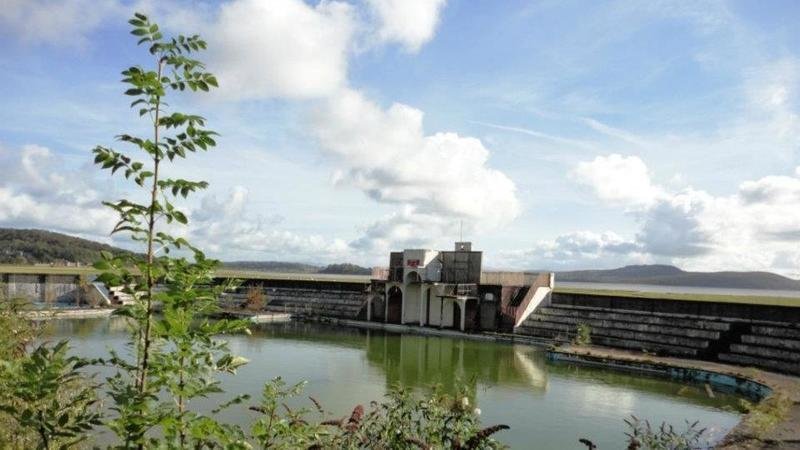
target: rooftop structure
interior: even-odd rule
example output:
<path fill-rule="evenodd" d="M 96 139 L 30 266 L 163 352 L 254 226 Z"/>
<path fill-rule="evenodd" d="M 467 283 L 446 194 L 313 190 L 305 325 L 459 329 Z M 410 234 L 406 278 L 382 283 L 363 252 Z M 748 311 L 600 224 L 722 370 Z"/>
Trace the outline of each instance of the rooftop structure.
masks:
<path fill-rule="evenodd" d="M 529 306 L 549 297 L 552 278 L 550 273 L 537 274 L 518 272 L 482 272 L 482 251 L 472 251 L 472 242 L 456 242 L 453 250 L 407 249 L 401 252 L 390 252 L 389 268 L 374 268 L 373 293 L 375 299 L 368 301 L 367 316 L 368 320 L 444 328 L 464 329 L 512 329 L 519 324 L 523 315 L 528 313 Z"/>

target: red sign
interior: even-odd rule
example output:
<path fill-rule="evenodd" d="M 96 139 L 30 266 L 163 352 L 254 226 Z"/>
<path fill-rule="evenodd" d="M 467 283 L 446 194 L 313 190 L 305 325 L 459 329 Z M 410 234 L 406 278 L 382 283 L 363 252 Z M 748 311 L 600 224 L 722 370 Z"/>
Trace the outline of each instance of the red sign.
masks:
<path fill-rule="evenodd" d="M 416 268 L 417 267 L 420 265 L 420 260 L 416 259 L 408 259 L 406 263 L 407 266 Z"/>

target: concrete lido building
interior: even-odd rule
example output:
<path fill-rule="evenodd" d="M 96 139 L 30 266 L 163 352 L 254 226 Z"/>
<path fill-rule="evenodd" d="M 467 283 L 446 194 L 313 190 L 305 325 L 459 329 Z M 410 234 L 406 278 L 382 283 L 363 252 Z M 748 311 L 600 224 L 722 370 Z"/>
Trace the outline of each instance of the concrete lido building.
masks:
<path fill-rule="evenodd" d="M 425 249 L 408 249 L 390 254 L 389 268 L 375 274 L 372 287 L 373 299 L 368 303 L 367 320 L 398 324 L 407 324 L 464 330 L 486 330 L 513 329 L 521 321 L 518 316 L 524 313 L 532 302 L 537 305 L 549 298 L 553 280 L 551 273 L 537 274 L 517 272 L 482 272 L 482 252 L 472 250 L 471 242 L 456 242 L 453 251 L 440 251 Z"/>

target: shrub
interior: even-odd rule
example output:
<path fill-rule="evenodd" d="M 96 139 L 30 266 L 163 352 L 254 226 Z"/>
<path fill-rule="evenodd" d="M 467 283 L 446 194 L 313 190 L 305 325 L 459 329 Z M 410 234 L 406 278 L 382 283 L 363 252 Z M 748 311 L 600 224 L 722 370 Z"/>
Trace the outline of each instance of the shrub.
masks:
<path fill-rule="evenodd" d="M 770 396 L 758 403 L 754 404 L 743 399 L 740 400 L 740 405 L 747 414 L 743 421 L 747 431 L 754 437 L 761 440 L 778 425 L 782 421 L 786 418 L 792 405 L 792 401 L 786 393 L 779 391 L 774 391 Z"/>
<path fill-rule="evenodd" d="M 479 419 L 480 412 L 475 406 L 473 392 L 474 384 L 458 384 L 462 387 L 453 395 L 448 395 L 436 387 L 430 396 L 416 396 L 410 391 L 395 385 L 387 394 L 384 402 L 372 402 L 368 408 L 357 404 L 349 415 L 331 418 L 318 401 L 309 396 L 312 408 L 290 409 L 283 400 L 302 394 L 305 383 L 288 386 L 278 377 L 265 385 L 260 405 L 250 408 L 262 414 L 252 428 L 253 437 L 262 448 L 369 449 L 497 449 L 506 447 L 493 440 L 492 435 L 509 427 L 505 425 L 497 425 L 481 429 Z"/>
<path fill-rule="evenodd" d="M 95 386 L 78 371 L 89 362 L 83 359 L 67 356 L 68 348 L 66 341 L 53 346 L 41 344 L 31 351 L 30 347 L 40 336 L 41 327 L 27 317 L 29 303 L 16 299 L 6 299 L 0 294 L 0 448 L 36 448 L 47 449 L 73 445 L 85 439 L 87 431 L 99 422 L 100 417 L 96 407 Z"/>
<path fill-rule="evenodd" d="M 582 323 L 578 323 L 576 327 L 576 334 L 573 341 L 575 345 L 583 346 L 591 344 L 591 328 L 588 324 Z"/>
<path fill-rule="evenodd" d="M 628 438 L 628 450 L 689 450 L 710 447 L 702 445 L 701 441 L 706 432 L 706 428 L 698 429 L 698 422 L 691 423 L 687 421 L 685 430 L 678 431 L 671 425 L 663 423 L 657 428 L 652 427 L 649 421 L 639 419 L 635 416 L 631 416 L 631 419 L 624 420 L 630 431 L 625 433 Z"/>
<path fill-rule="evenodd" d="M 247 289 L 246 295 L 246 299 L 244 307 L 249 310 L 254 311 L 258 311 L 262 310 L 267 303 L 265 294 L 264 294 L 262 285 L 250 285 Z"/>

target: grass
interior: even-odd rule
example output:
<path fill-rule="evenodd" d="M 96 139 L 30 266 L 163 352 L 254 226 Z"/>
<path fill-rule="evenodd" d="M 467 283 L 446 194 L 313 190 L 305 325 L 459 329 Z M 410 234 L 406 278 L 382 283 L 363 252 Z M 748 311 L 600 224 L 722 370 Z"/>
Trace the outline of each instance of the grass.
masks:
<path fill-rule="evenodd" d="M 215 272 L 215 276 L 223 278 L 249 279 L 278 280 L 320 281 L 351 282 L 367 283 L 371 280 L 369 275 L 322 274 L 312 273 L 292 273 L 274 272 L 252 271 L 222 269 Z"/>
<path fill-rule="evenodd" d="M 738 295 L 714 294 L 686 293 L 651 292 L 628 290 L 602 289 L 576 288 L 566 287 L 555 287 L 554 293 L 593 295 L 611 296 L 657 300 L 671 300 L 705 302 L 711 302 L 773 306 L 800 307 L 800 296 L 796 298 L 790 297 L 770 296 Z"/>
<path fill-rule="evenodd" d="M 97 271 L 91 266 L 70 267 L 64 266 L 28 265 L 0 265 L 0 273 L 5 274 L 21 274 L 44 275 L 87 275 L 97 273 Z"/>
<path fill-rule="evenodd" d="M 223 269 L 216 271 L 215 276 L 222 278 L 280 280 L 317 281 L 354 282 L 368 283 L 371 276 L 357 275 L 323 274 L 305 273 L 289 273 L 235 270 Z M 98 273 L 93 267 L 89 266 L 74 267 L 37 265 L 0 265 L 0 274 L 58 275 L 89 275 Z"/>

